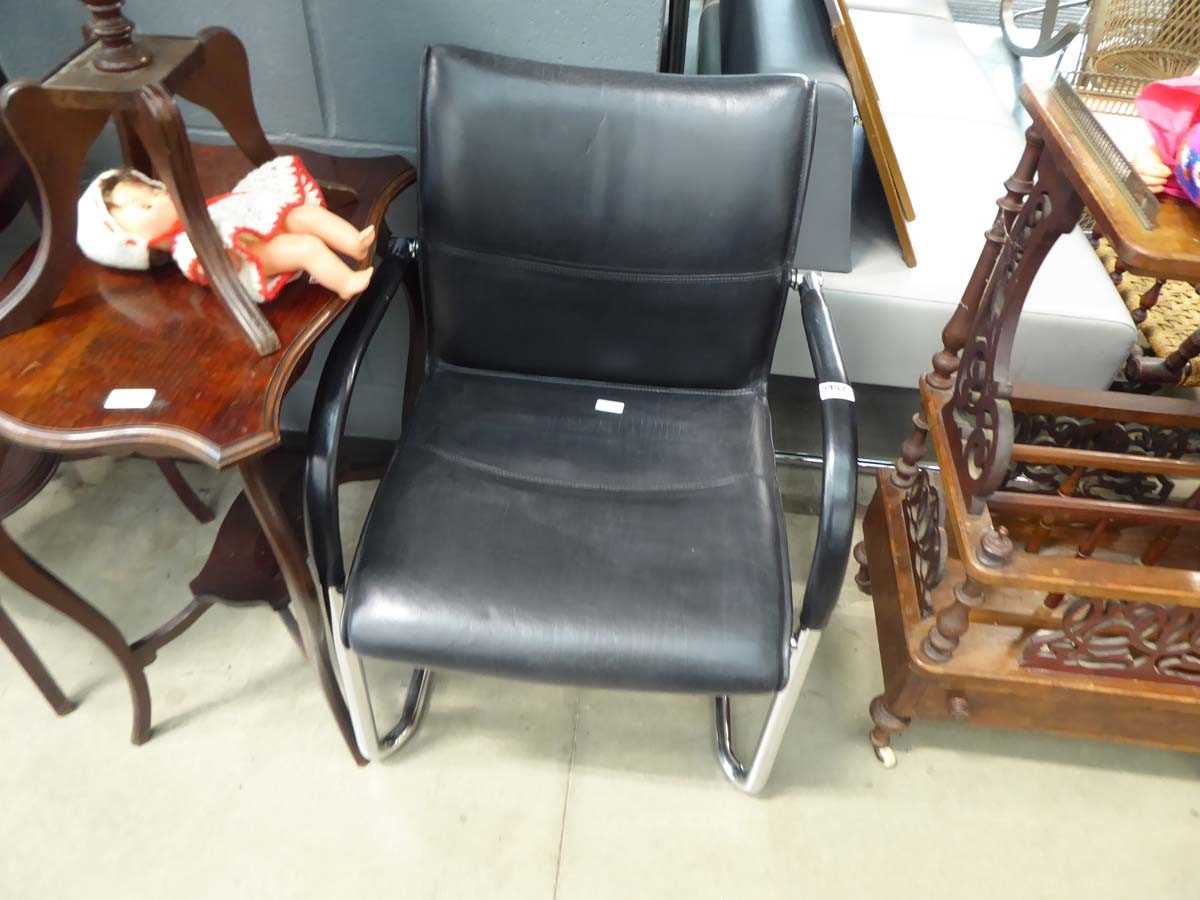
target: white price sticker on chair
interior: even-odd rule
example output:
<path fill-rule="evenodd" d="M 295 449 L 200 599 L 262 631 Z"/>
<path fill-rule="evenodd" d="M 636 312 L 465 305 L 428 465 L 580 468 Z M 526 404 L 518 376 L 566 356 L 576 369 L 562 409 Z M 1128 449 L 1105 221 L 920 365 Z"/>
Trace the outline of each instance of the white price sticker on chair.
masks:
<path fill-rule="evenodd" d="M 822 382 L 818 384 L 819 396 L 822 401 L 833 399 L 839 399 L 854 403 L 855 399 L 853 388 L 848 384 L 840 382 Z"/>
<path fill-rule="evenodd" d="M 595 411 L 619 415 L 623 413 L 625 404 L 622 402 L 599 398 L 595 404 Z"/>
<path fill-rule="evenodd" d="M 110 391 L 103 404 L 104 408 L 110 410 L 139 410 L 148 408 L 153 401 L 157 390 L 148 388 L 119 388 Z"/>

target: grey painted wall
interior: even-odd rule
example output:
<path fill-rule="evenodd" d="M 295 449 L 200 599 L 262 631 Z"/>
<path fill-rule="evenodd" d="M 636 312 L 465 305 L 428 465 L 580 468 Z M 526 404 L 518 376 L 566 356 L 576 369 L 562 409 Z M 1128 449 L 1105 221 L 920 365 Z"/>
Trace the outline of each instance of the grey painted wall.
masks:
<path fill-rule="evenodd" d="M 416 117 L 422 52 L 429 43 L 454 43 L 552 62 L 653 71 L 658 62 L 663 18 L 663 0 L 209 0 L 203 4 L 184 0 L 128 0 L 125 13 L 146 33 L 191 34 L 210 24 L 232 29 L 248 47 L 258 112 L 272 140 L 345 154 L 403 153 L 415 157 Z M 80 0 L 0 0 L 0 64 L 10 77 L 39 78 L 80 45 L 80 27 L 88 18 Z M 349 426 L 354 433 L 393 436 L 399 430 L 398 387 L 402 386 L 407 337 L 407 312 L 397 306 L 382 325 L 361 374 Z M 285 427 L 303 428 L 329 336 L 285 404 Z M 194 137 L 204 141 L 224 138 L 211 116 L 193 106 L 184 113 Z M 409 234 L 416 219 L 410 198 L 399 200 L 388 217 L 396 234 Z M 94 172 L 118 161 L 115 139 L 109 134 L 98 143 L 89 162 Z M 0 244 L 12 243 L 14 236 L 3 235 Z"/>

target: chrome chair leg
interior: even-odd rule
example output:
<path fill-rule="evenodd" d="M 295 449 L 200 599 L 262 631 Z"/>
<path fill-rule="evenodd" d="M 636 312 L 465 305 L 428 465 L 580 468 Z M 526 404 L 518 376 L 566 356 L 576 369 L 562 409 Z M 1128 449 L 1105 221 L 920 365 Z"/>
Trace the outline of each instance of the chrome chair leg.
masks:
<path fill-rule="evenodd" d="M 350 716 L 359 750 L 367 760 L 373 762 L 381 760 L 402 747 L 416 732 L 422 720 L 427 703 L 432 673 L 426 668 L 413 668 L 401 717 L 393 728 L 381 736 L 372 705 L 362 657 L 344 645 L 341 639 L 345 602 L 340 591 L 332 588 L 328 591 L 330 603 L 330 625 L 332 632 L 329 638 L 337 664 L 339 678 Z"/>
<path fill-rule="evenodd" d="M 716 745 L 719 763 L 728 779 L 741 790 L 752 795 L 760 793 L 769 779 L 821 636 L 820 629 L 803 629 L 792 639 L 788 679 L 784 688 L 776 693 L 749 765 L 744 764 L 737 756 L 733 745 L 730 697 L 723 695 L 715 698 Z"/>

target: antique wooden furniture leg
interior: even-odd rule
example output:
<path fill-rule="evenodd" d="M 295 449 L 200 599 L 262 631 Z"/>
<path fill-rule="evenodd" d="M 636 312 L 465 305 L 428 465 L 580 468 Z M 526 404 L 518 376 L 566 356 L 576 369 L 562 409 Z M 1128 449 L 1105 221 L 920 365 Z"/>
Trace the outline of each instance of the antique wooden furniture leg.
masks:
<path fill-rule="evenodd" d="M 150 737 L 151 705 L 149 690 L 142 665 L 113 623 L 25 553 L 0 524 L 0 571 L 21 588 L 77 623 L 104 644 L 120 666 L 128 684 L 134 709 L 131 739 L 134 744 L 143 744 Z"/>
<path fill-rule="evenodd" d="M 252 95 L 248 59 L 243 43 L 226 28 L 209 27 L 196 34 L 204 54 L 201 64 L 173 89 L 178 95 L 210 111 L 222 125 L 239 148 L 255 166 L 263 164 L 277 155 L 268 141 L 257 114 Z M 336 210 L 357 201 L 357 192 L 347 186 L 323 180 L 321 184 L 329 208 Z"/>
<path fill-rule="evenodd" d="M 187 78 L 175 87 L 177 94 L 212 112 L 239 148 L 256 167 L 277 156 L 264 133 L 255 108 L 251 89 L 248 59 L 242 42 L 231 32 L 223 28 L 209 27 L 196 34 L 203 51 L 203 62 Z"/>
<path fill-rule="evenodd" d="M 0 606 L 0 640 L 14 657 L 37 687 L 45 699 L 58 715 L 63 716 L 76 709 L 76 704 L 65 696 L 46 668 L 6 612 Z"/>
<path fill-rule="evenodd" d="M 266 604 L 274 610 L 302 654 L 306 655 L 302 634 L 289 605 L 291 598 L 276 557 L 246 494 L 243 490 L 230 506 L 220 526 L 208 559 L 200 572 L 189 584 L 195 597 L 233 607 L 245 607 Z M 290 528 L 298 533 L 303 527 L 303 513 L 300 500 L 303 460 L 298 454 L 275 450 L 264 465 L 267 486 L 285 513 Z"/>
<path fill-rule="evenodd" d="M 1175 351 L 1161 359 L 1141 356 L 1132 357 L 1127 361 L 1125 372 L 1128 379 L 1141 384 L 1178 384 L 1186 377 L 1192 362 L 1200 353 L 1200 329 L 1187 337 Z"/>
<path fill-rule="evenodd" d="M 202 501 L 183 476 L 174 460 L 158 459 L 156 464 L 177 497 L 194 518 L 203 525 L 212 522 L 214 518 L 214 512 Z"/>
<path fill-rule="evenodd" d="M 1154 283 L 1142 296 L 1139 301 L 1139 307 L 1132 314 L 1133 321 L 1137 324 L 1141 324 L 1146 320 L 1148 313 L 1157 303 L 1161 295 L 1162 290 L 1166 283 L 1166 278 L 1157 278 Z"/>
<path fill-rule="evenodd" d="M 881 499 L 878 494 L 872 501 L 863 520 L 864 541 L 855 549 L 855 556 L 868 574 L 864 580 L 871 581 L 870 567 L 882 578 L 871 585 L 885 676 L 891 673 L 899 673 L 886 680 L 885 692 L 872 699 L 869 709 L 873 727 L 869 734 L 870 743 L 877 758 L 888 768 L 896 766 L 896 755 L 890 745 L 892 737 L 907 728 L 917 699 L 921 691 L 921 680 L 913 675 L 902 640 L 896 641 L 894 636 L 904 634 L 893 561 L 890 555 L 882 552 L 889 544 Z"/>
<path fill-rule="evenodd" d="M 348 711 L 339 688 L 326 637 L 327 620 L 307 563 L 307 554 L 270 488 L 263 471 L 261 459 L 255 458 L 241 463 L 239 467 L 245 484 L 247 495 L 276 556 L 299 616 L 299 622 L 308 656 L 317 673 L 322 690 L 348 749 L 358 765 L 365 765 L 367 761 L 358 749 Z"/>
<path fill-rule="evenodd" d="M 180 217 L 217 295 L 250 338 L 262 356 L 280 349 L 279 339 L 254 300 L 239 280 L 208 213 L 198 179 L 189 141 L 179 109 L 172 96 L 160 85 L 149 84 L 139 92 L 135 128 L 157 171 L 162 174 Z"/>
<path fill-rule="evenodd" d="M 22 450 L 0 440 L 0 520 L 17 510 L 39 493 L 57 469 L 59 461 L 57 456 Z M 59 715 L 64 715 L 75 709 L 75 704 L 65 697 L 55 681 L 10 617 L 0 608 L 0 640 L 10 651 L 48 702 Z"/>
<path fill-rule="evenodd" d="M 22 279 L 0 302 L 0 336 L 28 328 L 42 318 L 58 296 L 78 255 L 75 243 L 76 218 L 80 173 L 85 156 L 109 117 L 104 111 L 63 108 L 56 95 L 31 80 L 18 79 L 8 83 L 0 92 L 0 112 L 10 127 L 12 140 L 24 157 L 37 188 L 42 212 L 42 228 L 36 257 Z M 38 127 L 49 121 L 56 123 L 54 128 Z"/>

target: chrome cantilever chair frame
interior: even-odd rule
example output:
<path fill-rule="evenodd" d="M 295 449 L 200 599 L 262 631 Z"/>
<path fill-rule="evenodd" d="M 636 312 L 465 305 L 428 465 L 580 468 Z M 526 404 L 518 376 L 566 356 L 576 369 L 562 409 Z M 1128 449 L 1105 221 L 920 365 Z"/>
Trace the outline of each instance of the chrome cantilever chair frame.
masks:
<path fill-rule="evenodd" d="M 733 746 L 731 700 L 727 695 L 715 699 L 716 748 L 721 768 L 736 787 L 750 794 L 758 794 L 767 784 L 820 640 L 842 586 L 852 542 L 857 489 L 857 434 L 854 401 L 818 275 L 810 272 L 792 282 L 800 294 L 803 322 L 820 393 L 823 436 L 823 479 L 818 533 L 803 600 L 791 639 L 788 681 L 775 695 L 750 763 L 740 761 Z"/>
<path fill-rule="evenodd" d="M 316 391 L 314 411 L 327 411 L 328 415 L 315 414 L 310 426 L 305 491 L 305 508 L 311 555 L 326 602 L 328 638 L 360 753 L 369 761 L 381 760 L 405 744 L 417 730 L 427 704 L 431 680 L 429 669 L 413 668 L 400 721 L 381 735 L 370 696 L 363 660 L 343 641 L 345 571 L 337 509 L 339 451 L 353 388 L 362 359 L 395 293 L 402 288 L 406 265 L 415 265 L 411 241 L 394 241 L 367 290 L 356 302 L 333 346 Z M 313 528 L 313 519 L 320 517 L 322 528 Z"/>
<path fill-rule="evenodd" d="M 748 794 L 758 794 L 767 783 L 826 623 L 836 603 L 850 554 L 855 509 L 857 448 L 853 393 L 848 383 L 829 312 L 816 273 L 793 274 L 793 287 L 798 289 L 810 352 L 820 385 L 824 452 L 822 498 L 817 540 L 803 600 L 792 635 L 788 676 L 785 685 L 776 693 L 749 765 L 740 761 L 733 746 L 731 700 L 727 695 L 715 698 L 716 749 L 722 770 L 734 785 Z M 327 603 L 330 639 L 360 752 L 370 761 L 380 760 L 403 746 L 417 731 L 427 705 L 432 675 L 428 669 L 413 668 L 400 721 L 381 735 L 371 699 L 363 661 L 344 641 L 345 571 L 337 513 L 337 476 L 338 452 L 356 376 L 366 350 L 395 293 L 404 288 L 405 267 L 415 265 L 412 241 L 394 242 L 391 254 L 380 264 L 368 290 L 357 301 L 335 343 L 317 389 L 314 409 L 329 413 L 314 416 L 310 432 L 305 504 L 311 553 Z M 313 518 L 321 519 L 321 528 L 313 528 Z"/>

